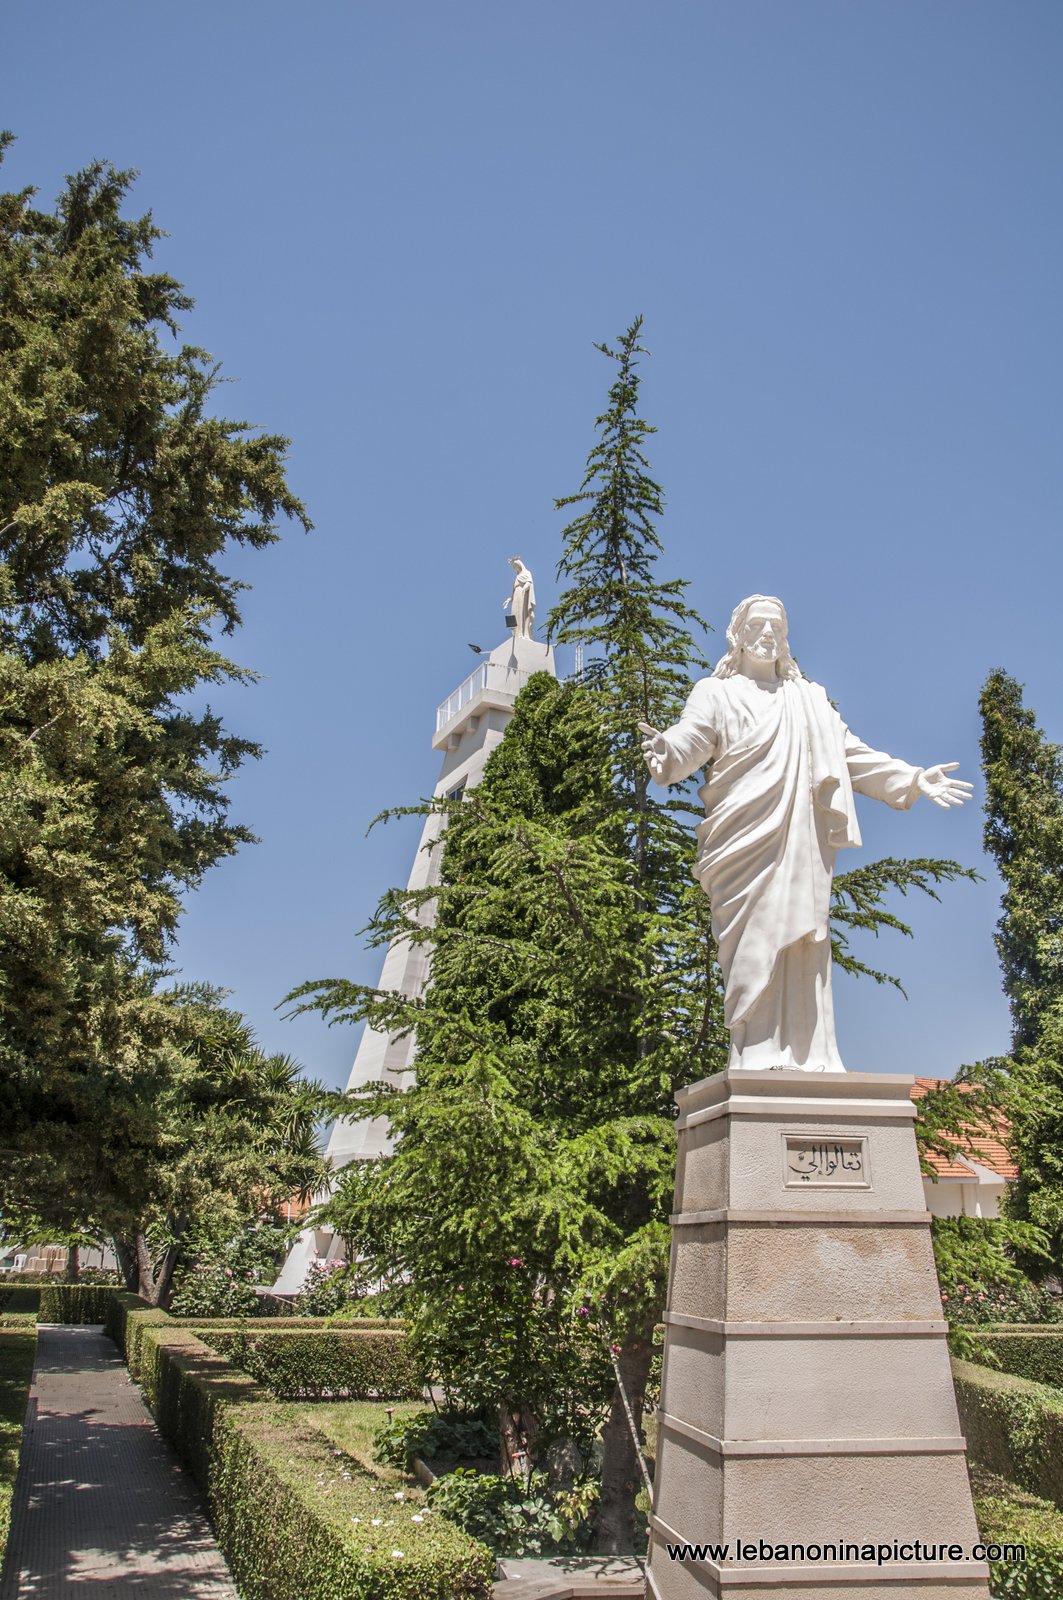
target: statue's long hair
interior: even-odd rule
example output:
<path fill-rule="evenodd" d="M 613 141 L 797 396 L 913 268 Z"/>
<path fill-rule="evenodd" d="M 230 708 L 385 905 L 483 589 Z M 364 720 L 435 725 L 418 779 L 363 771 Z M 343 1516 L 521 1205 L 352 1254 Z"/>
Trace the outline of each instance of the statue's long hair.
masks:
<path fill-rule="evenodd" d="M 740 671 L 740 660 L 742 649 L 740 641 L 751 609 L 756 604 L 769 603 L 777 607 L 781 613 L 786 631 L 781 653 L 776 663 L 776 675 L 782 679 L 799 680 L 801 674 L 796 662 L 790 653 L 788 642 L 788 621 L 785 607 L 776 596 L 754 594 L 741 601 L 734 609 L 727 630 L 728 651 L 720 660 L 712 673 L 713 677 L 727 677 L 735 675 Z"/>

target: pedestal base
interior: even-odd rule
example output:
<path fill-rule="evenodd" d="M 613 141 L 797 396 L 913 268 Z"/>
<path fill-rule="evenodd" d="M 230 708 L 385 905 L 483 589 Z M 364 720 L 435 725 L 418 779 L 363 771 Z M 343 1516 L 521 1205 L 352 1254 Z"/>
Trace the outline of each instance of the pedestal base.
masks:
<path fill-rule="evenodd" d="M 654 1600 L 894 1600 L 988 1600 L 988 1567 L 971 1557 L 978 1540 L 954 1395 L 912 1122 L 911 1078 L 868 1074 L 759 1073 L 732 1069 L 681 1092 L 677 1179 L 648 1582 Z M 669 1547 L 694 1546 L 683 1560 L 671 1558 Z"/>

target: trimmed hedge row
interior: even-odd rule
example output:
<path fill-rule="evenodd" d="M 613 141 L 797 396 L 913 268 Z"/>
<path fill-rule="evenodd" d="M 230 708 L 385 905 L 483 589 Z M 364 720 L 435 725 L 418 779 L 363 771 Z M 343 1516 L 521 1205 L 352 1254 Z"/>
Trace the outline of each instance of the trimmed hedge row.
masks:
<path fill-rule="evenodd" d="M 1063 1388 L 1063 1328 L 1056 1326 L 1032 1326 L 1020 1328 L 978 1330 L 973 1336 L 977 1343 L 996 1356 L 1002 1370 L 1037 1383 Z"/>
<path fill-rule="evenodd" d="M 0 1570 L 3 1566 L 10 1524 L 10 1514 L 23 1436 L 23 1427 L 36 1350 L 36 1329 L 31 1325 L 0 1329 Z"/>
<path fill-rule="evenodd" d="M 38 1321 L 42 1323 L 67 1324 L 85 1324 L 104 1323 L 116 1291 L 112 1286 L 61 1284 L 43 1284 L 39 1290 L 39 1302 Z"/>
<path fill-rule="evenodd" d="M 296 1410 L 272 1404 L 252 1404 L 221 1413 L 216 1474 L 211 1497 L 219 1538 L 245 1600 L 488 1600 L 493 1588 L 494 1558 L 488 1549 L 441 1516 L 397 1497 L 305 1423 Z"/>
<path fill-rule="evenodd" d="M 362 1331 L 332 1330 L 258 1332 L 257 1326 L 237 1332 L 198 1328 L 199 1336 L 282 1399 L 368 1399 L 415 1399 L 423 1394 L 424 1378 L 410 1351 L 403 1331 L 394 1329 Z"/>
<path fill-rule="evenodd" d="M 144 1332 L 149 1328 L 163 1326 L 176 1326 L 166 1312 L 150 1306 L 137 1295 L 120 1291 L 113 1293 L 104 1318 L 104 1331 L 122 1352 L 131 1376 L 139 1382 L 141 1377 L 141 1344 Z"/>
<path fill-rule="evenodd" d="M 986 1544 L 1009 1545 L 1021 1544 L 1025 1550 L 1025 1561 L 998 1561 L 990 1563 L 991 1588 L 996 1600 L 1058 1600 L 1063 1591 L 1063 1513 L 1048 1502 L 1006 1481 L 975 1469 L 972 1473 L 975 1511 L 981 1538 Z"/>
<path fill-rule="evenodd" d="M 34 1288 L 26 1286 L 9 1286 L 5 1283 L 0 1289 L 0 1325 L 37 1320 L 39 1300 L 38 1291 Z"/>
<path fill-rule="evenodd" d="M 964 1361 L 953 1361 L 953 1375 L 962 1428 L 972 1460 L 982 1468 L 1063 1509 L 1063 1393 L 1051 1387 Z"/>
<path fill-rule="evenodd" d="M 262 1389 L 198 1337 L 130 1296 L 122 1296 L 112 1319 L 121 1344 L 135 1351 L 138 1373 L 160 1430 L 169 1438 L 205 1492 L 220 1543 L 244 1600 L 489 1600 L 495 1563 L 489 1550 L 441 1517 L 404 1502 L 314 1429 L 297 1410 L 263 1398 Z"/>

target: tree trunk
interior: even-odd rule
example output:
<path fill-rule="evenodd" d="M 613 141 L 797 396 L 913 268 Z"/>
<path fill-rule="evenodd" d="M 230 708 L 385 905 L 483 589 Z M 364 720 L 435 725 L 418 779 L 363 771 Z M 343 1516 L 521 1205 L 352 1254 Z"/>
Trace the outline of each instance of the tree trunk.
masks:
<path fill-rule="evenodd" d="M 635 1501 L 642 1482 L 638 1459 L 619 1386 L 614 1391 L 610 1413 L 603 1432 L 602 1491 L 595 1527 L 595 1548 L 599 1554 L 630 1554 L 634 1549 Z M 617 1357 L 621 1378 L 640 1439 L 646 1387 L 653 1353 L 654 1319 L 629 1328 Z"/>
<path fill-rule="evenodd" d="M 499 1405 L 499 1414 L 501 1449 L 500 1470 L 503 1477 L 515 1476 L 526 1477 L 536 1463 L 539 1431 L 538 1422 L 528 1407 L 523 1403 L 506 1399 Z"/>
<path fill-rule="evenodd" d="M 138 1261 L 136 1243 L 114 1235 L 112 1242 L 119 1270 L 122 1276 L 126 1290 L 135 1293 L 138 1289 Z"/>
<path fill-rule="evenodd" d="M 79 1248 L 76 1244 L 68 1247 L 65 1274 L 65 1281 L 69 1283 L 75 1283 L 79 1282 L 80 1268 Z"/>
<path fill-rule="evenodd" d="M 172 1289 L 172 1280 L 178 1257 L 178 1247 L 176 1243 L 170 1244 L 158 1264 L 153 1260 L 144 1235 L 138 1232 L 136 1239 L 136 1255 L 138 1271 L 137 1293 L 151 1305 L 165 1310 L 168 1306 Z"/>

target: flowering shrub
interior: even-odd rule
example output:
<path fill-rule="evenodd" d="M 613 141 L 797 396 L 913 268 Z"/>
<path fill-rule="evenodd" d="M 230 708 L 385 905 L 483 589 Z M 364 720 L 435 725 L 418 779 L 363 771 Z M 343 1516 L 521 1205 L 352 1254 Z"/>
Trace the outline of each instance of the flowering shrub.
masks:
<path fill-rule="evenodd" d="M 332 1316 L 349 1308 L 362 1298 L 363 1279 L 355 1266 L 344 1261 L 338 1259 L 330 1261 L 317 1260 L 311 1265 L 295 1305 L 296 1314 L 303 1316 Z"/>
<path fill-rule="evenodd" d="M 220 1230 L 214 1235 L 204 1232 L 196 1241 L 191 1263 L 178 1276 L 171 1304 L 172 1314 L 181 1317 L 253 1316 L 260 1307 L 254 1287 L 272 1284 L 276 1276 L 277 1266 L 290 1236 L 290 1230 L 267 1222 L 231 1234 Z"/>
<path fill-rule="evenodd" d="M 251 1268 L 239 1274 L 231 1267 L 216 1262 L 198 1264 L 182 1278 L 181 1285 L 172 1298 L 171 1307 L 173 1315 L 180 1317 L 207 1316 L 252 1316 L 258 1299 L 254 1289 L 255 1273 Z"/>
<path fill-rule="evenodd" d="M 984 1327 L 996 1324 L 1039 1324 L 1062 1321 L 1059 1301 L 1036 1285 L 984 1287 L 959 1283 L 952 1286 L 952 1292 L 942 1291 L 943 1310 L 951 1325 L 960 1328 Z"/>

